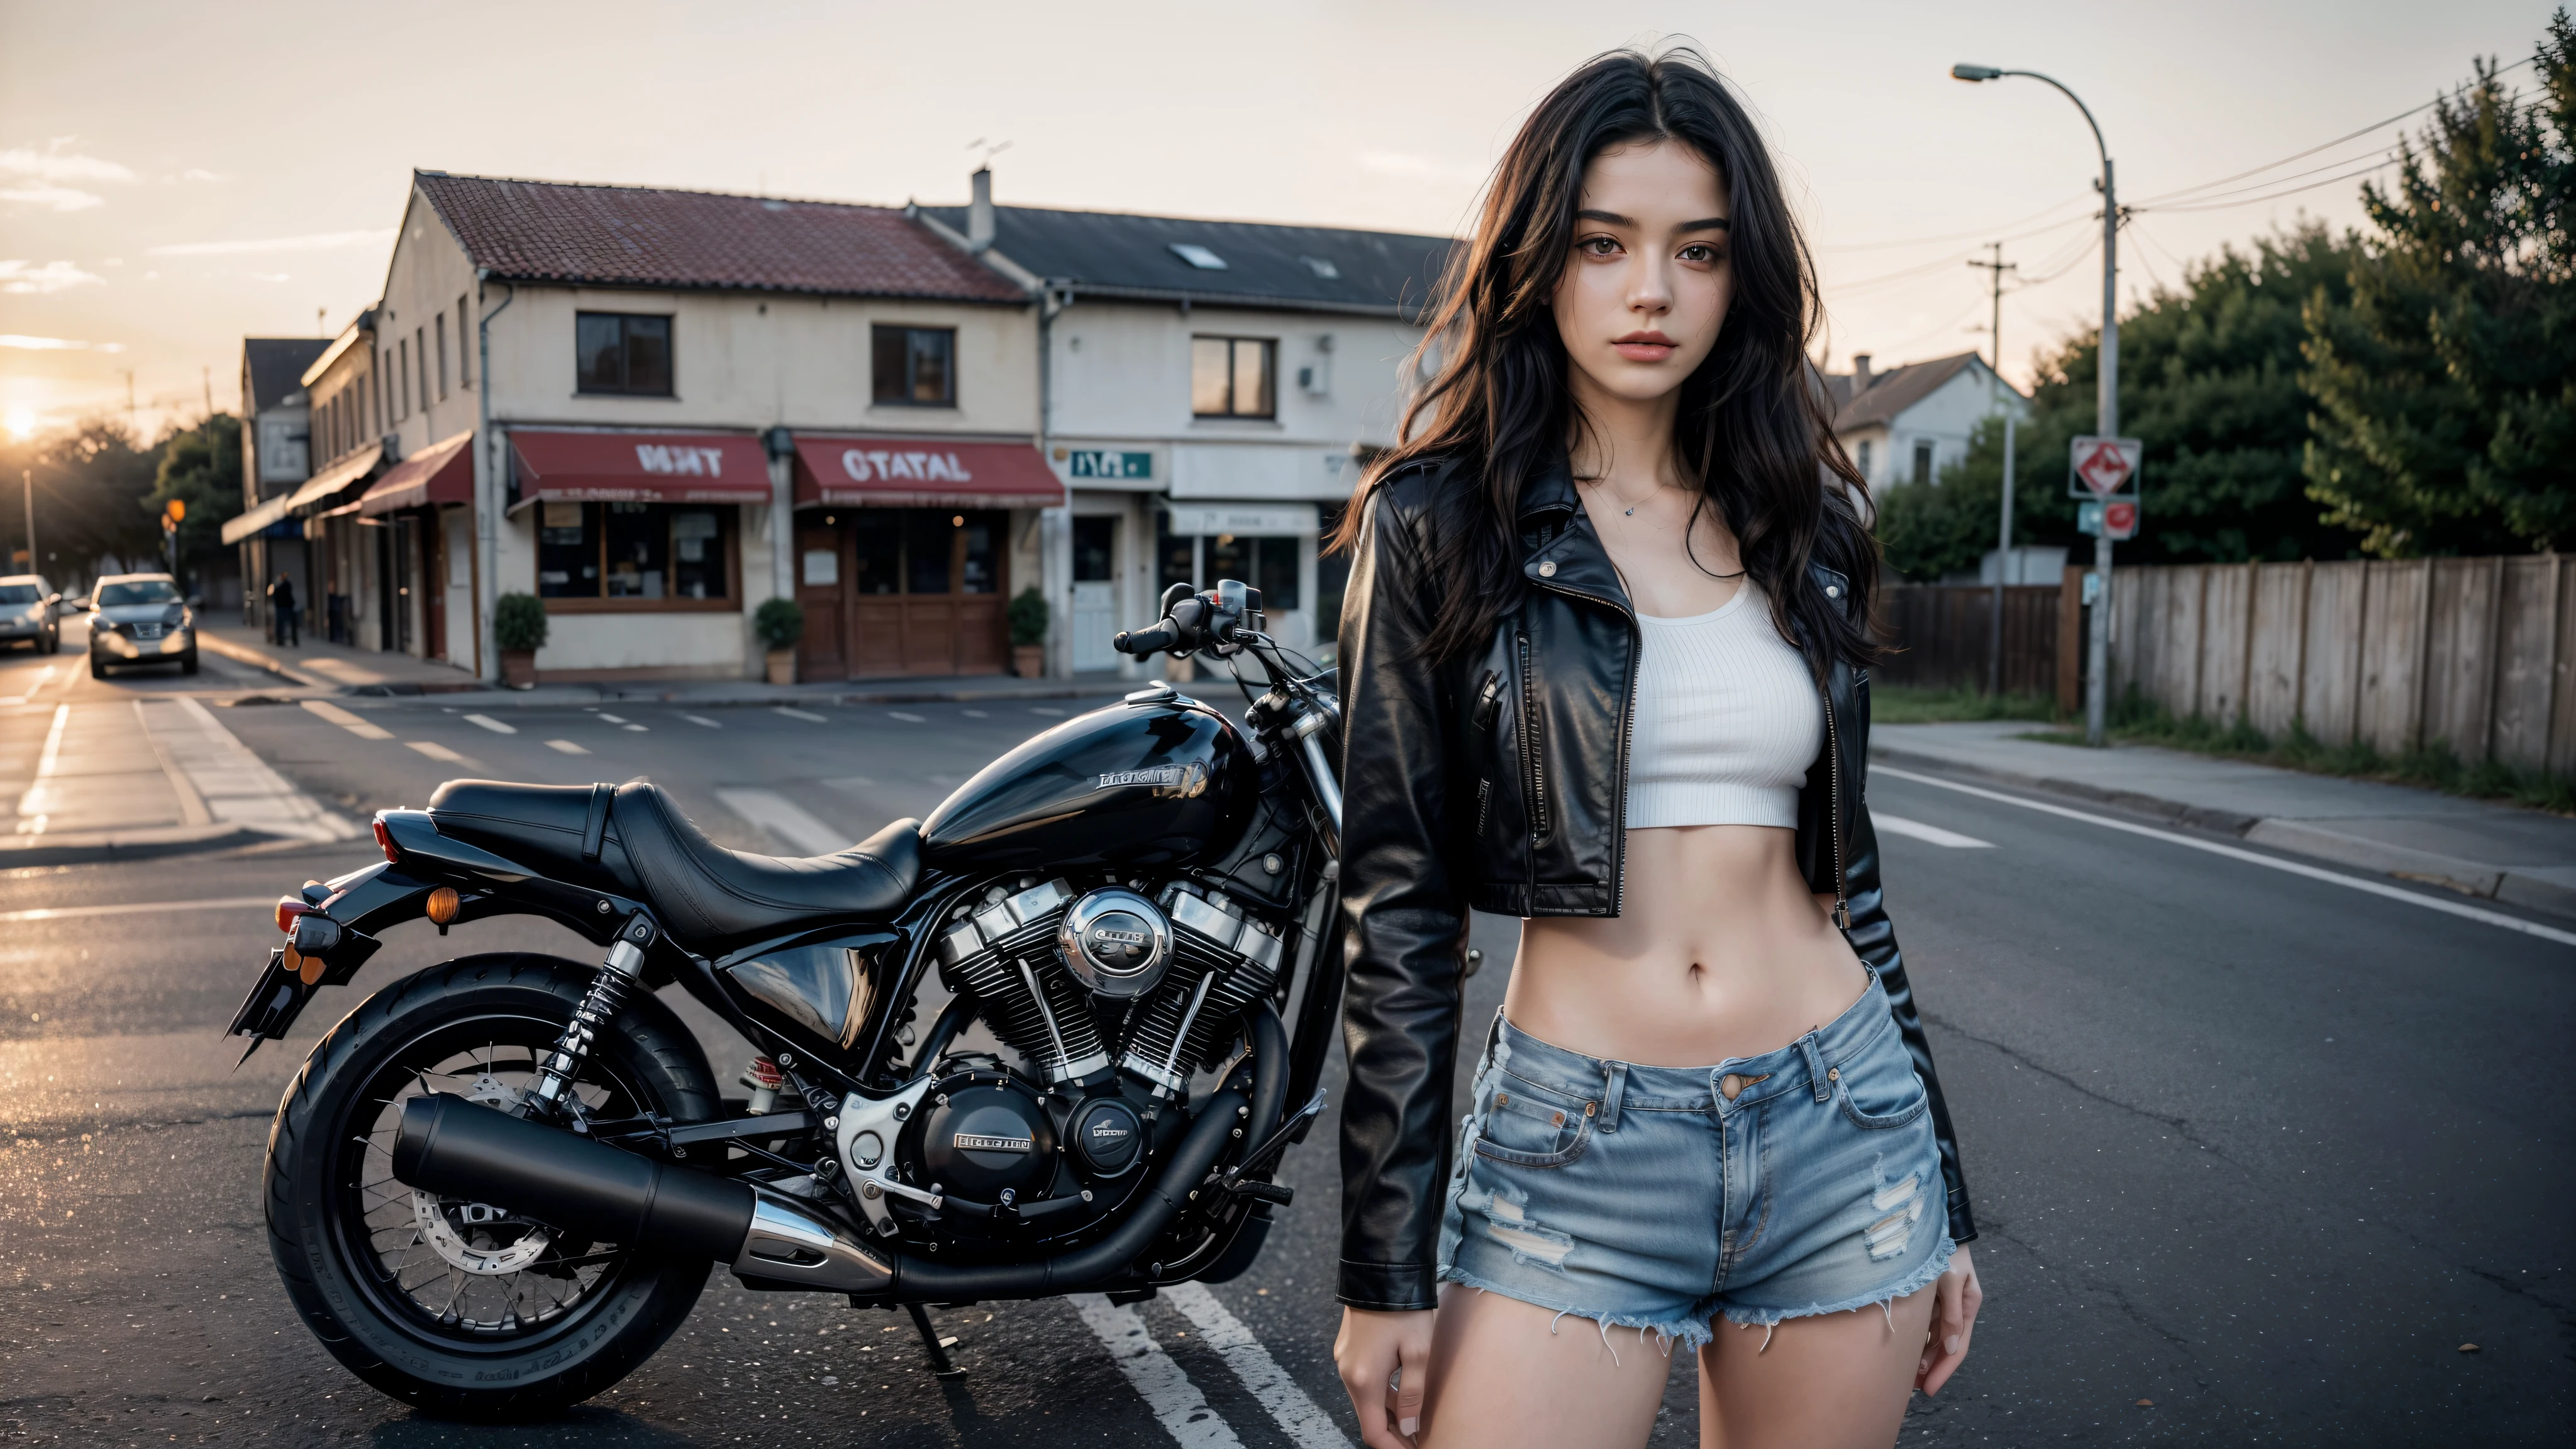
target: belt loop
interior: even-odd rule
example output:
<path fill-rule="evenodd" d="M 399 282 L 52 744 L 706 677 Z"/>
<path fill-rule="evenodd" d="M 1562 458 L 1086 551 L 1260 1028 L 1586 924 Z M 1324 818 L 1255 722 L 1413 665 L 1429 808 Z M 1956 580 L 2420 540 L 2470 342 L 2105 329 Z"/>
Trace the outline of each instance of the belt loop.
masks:
<path fill-rule="evenodd" d="M 1817 1047 L 1817 1033 L 1812 1032 L 1798 1039 L 1797 1044 L 1806 1061 L 1814 1091 L 1814 1100 L 1821 1104 L 1831 1099 L 1831 1087 L 1826 1066 Z"/>
<path fill-rule="evenodd" d="M 1489 1027 L 1476 1069 L 1476 1077 L 1480 1079 L 1494 1066 L 1496 1049 L 1505 1023 L 1504 1009 L 1499 1006 Z"/>
<path fill-rule="evenodd" d="M 1629 1066 L 1625 1061 L 1611 1061 L 1606 1064 L 1604 1095 L 1599 1115 L 1599 1129 L 1605 1133 L 1614 1133 L 1619 1129 L 1620 1113 Z"/>

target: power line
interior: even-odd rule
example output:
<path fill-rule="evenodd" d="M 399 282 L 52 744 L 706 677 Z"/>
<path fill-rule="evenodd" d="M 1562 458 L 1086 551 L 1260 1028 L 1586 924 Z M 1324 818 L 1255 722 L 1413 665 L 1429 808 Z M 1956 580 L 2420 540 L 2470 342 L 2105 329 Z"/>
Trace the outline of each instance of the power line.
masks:
<path fill-rule="evenodd" d="M 2129 208 L 2123 209 L 2165 215 L 2225 210 L 2260 204 L 2284 197 L 2298 194 L 2368 175 L 2396 164 L 2393 155 L 2325 180 L 2271 192 L 2237 201 L 2215 201 L 2210 203 Z"/>
<path fill-rule="evenodd" d="M 1948 253 L 1926 262 L 1874 277 L 1828 285 L 1824 290 L 1844 294 L 1892 282 L 1908 280 L 1933 271 L 1945 269 L 1953 263 L 1972 256 L 1977 249 L 1972 248 Z M 2088 216 L 2071 217 L 2051 224 L 2016 233 L 2009 233 L 1989 240 L 2007 242 L 2027 239 L 2097 219 L 2099 213 Z"/>
<path fill-rule="evenodd" d="M 1969 231 L 1939 236 L 1916 238 L 1908 240 L 1817 246 L 1811 250 L 1821 253 L 1837 253 L 1894 249 L 1959 241 L 1981 236 L 1990 236 L 1994 228 L 1982 227 Z M 2020 226 L 2060 210 L 2068 205 L 2088 199 L 2090 192 L 2075 194 L 2014 221 L 2003 224 L 2005 228 Z"/>

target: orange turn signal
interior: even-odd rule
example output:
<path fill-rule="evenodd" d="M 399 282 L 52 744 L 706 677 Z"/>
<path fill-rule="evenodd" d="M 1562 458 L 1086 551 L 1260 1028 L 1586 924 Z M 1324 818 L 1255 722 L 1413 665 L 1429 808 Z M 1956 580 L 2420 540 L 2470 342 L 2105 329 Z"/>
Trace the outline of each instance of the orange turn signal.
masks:
<path fill-rule="evenodd" d="M 426 904 L 426 914 L 433 923 L 443 927 L 455 921 L 461 910 L 461 897 L 453 887 L 441 886 L 431 891 Z"/>
<path fill-rule="evenodd" d="M 280 932 L 291 934 L 297 918 L 312 911 L 315 908 L 297 896 L 280 897 L 275 909 L 275 922 Z"/>

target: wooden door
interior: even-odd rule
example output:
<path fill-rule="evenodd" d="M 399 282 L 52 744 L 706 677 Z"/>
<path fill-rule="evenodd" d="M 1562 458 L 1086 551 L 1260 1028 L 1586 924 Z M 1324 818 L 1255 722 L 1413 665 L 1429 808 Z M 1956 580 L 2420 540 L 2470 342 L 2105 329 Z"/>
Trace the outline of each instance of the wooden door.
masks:
<path fill-rule="evenodd" d="M 849 677 L 853 673 L 846 644 L 849 576 L 845 529 L 825 525 L 818 519 L 800 517 L 796 531 L 796 600 L 804 615 L 804 629 L 797 649 L 800 680 L 835 680 Z"/>

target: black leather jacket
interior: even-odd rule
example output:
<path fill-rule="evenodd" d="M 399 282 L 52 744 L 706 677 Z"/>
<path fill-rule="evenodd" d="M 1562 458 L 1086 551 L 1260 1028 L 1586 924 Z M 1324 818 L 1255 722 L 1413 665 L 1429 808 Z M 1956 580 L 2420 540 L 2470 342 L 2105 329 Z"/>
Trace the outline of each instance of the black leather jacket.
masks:
<path fill-rule="evenodd" d="M 1402 1311 L 1435 1307 L 1435 1257 L 1452 1141 L 1451 1090 L 1458 1048 L 1468 908 L 1516 916 L 1617 916 L 1620 906 L 1629 716 L 1639 635 L 1623 587 L 1560 462 L 1526 484 L 1519 510 L 1525 598 L 1499 621 L 1484 653 L 1431 664 L 1420 655 L 1435 591 L 1425 576 L 1420 521 L 1434 506 L 1482 506 L 1441 464 L 1418 464 L 1375 488 L 1349 580 L 1340 634 L 1346 815 L 1341 872 L 1348 971 L 1344 1024 L 1350 1072 L 1342 1113 L 1343 1240 L 1338 1297 L 1355 1308 Z M 1827 675 L 1827 740 L 1799 797 L 1796 859 L 1813 891 L 1835 893 L 1848 941 L 1878 975 L 1930 1100 L 1954 1240 L 1976 1237 L 1949 1117 L 1882 899 L 1876 843 L 1863 797 L 1868 704 L 1866 673 L 1836 661 Z M 1817 566 L 1810 583 L 1834 600 L 1849 596 L 1843 576 Z"/>

